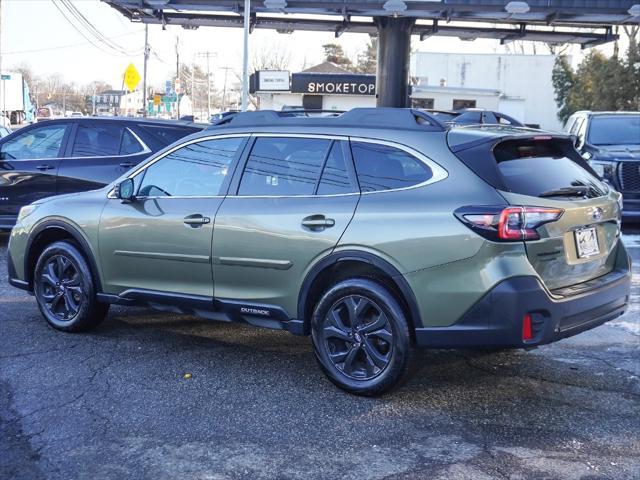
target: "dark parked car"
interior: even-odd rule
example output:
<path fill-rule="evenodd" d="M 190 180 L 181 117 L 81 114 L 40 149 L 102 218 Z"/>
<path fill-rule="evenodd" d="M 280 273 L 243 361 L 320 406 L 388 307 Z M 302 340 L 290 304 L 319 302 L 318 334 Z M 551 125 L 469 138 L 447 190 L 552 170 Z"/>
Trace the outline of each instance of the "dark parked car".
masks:
<path fill-rule="evenodd" d="M 623 208 L 622 215 L 624 220 L 640 220 L 640 112 L 602 112 L 580 111 L 572 115 L 565 126 L 565 130 L 576 137 L 576 147 L 591 166 L 603 179 L 617 190 L 623 194 Z"/>
<path fill-rule="evenodd" d="M 139 119 L 111 118 L 88 118 L 84 117 L 41 121 L 0 139 L 0 230 L 13 228 L 20 208 L 41 198 L 59 194 L 83 191 L 99 188 L 111 182 L 152 154 L 181 138 L 201 130 L 196 124 Z"/>
<path fill-rule="evenodd" d="M 428 109 L 430 110 L 425 110 L 447 125 L 465 125 L 494 124 L 507 125 L 517 127 L 525 127 L 523 123 L 510 116 L 500 112 L 491 111 L 479 109 L 440 110 Z"/>

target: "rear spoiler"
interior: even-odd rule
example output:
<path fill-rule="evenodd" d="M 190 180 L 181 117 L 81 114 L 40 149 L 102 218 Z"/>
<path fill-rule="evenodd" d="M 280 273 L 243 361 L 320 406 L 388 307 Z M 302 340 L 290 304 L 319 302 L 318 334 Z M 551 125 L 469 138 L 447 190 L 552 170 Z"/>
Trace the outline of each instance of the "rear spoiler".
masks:
<path fill-rule="evenodd" d="M 488 125 L 486 126 L 461 126 L 450 129 L 447 136 L 447 140 L 450 150 L 455 153 L 487 143 L 495 145 L 507 140 L 533 140 L 537 139 L 544 140 L 570 140 L 573 146 L 573 136 L 564 134 L 523 127 L 517 127 Z"/>

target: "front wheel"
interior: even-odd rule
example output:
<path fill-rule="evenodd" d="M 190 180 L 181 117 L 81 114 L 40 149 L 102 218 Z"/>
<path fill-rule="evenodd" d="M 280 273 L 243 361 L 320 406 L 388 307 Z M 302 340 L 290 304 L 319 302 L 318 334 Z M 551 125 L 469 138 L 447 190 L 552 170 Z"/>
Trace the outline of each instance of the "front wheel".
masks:
<path fill-rule="evenodd" d="M 103 321 L 106 316 L 109 306 L 98 302 L 96 296 L 96 289 L 86 260 L 77 248 L 71 243 L 64 241 L 58 241 L 48 246 L 39 257 L 34 273 L 34 292 L 40 311 L 50 325 L 56 329 L 71 332 L 78 332 L 88 330 L 95 327 Z"/>
<path fill-rule="evenodd" d="M 396 299 L 385 287 L 374 281 L 367 279 L 355 278 L 340 282 L 325 293 L 317 304 L 312 317 L 312 336 L 316 357 L 323 371 L 334 384 L 351 393 L 369 396 L 379 395 L 390 390 L 406 377 L 411 362 L 412 348 L 407 321 L 403 310 Z"/>

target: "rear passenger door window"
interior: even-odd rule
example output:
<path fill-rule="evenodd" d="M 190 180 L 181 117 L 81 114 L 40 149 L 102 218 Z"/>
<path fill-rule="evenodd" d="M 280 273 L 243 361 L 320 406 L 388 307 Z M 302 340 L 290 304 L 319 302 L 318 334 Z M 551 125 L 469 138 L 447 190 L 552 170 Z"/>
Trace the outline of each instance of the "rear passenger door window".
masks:
<path fill-rule="evenodd" d="M 409 153 L 397 147 L 379 143 L 356 141 L 352 141 L 351 146 L 355 167 L 362 193 L 397 189 L 411 187 L 426 182 L 434 176 L 430 167 L 420 160 Z"/>
<path fill-rule="evenodd" d="M 241 179 L 238 191 L 238 196 L 307 196 L 317 194 L 351 193 L 355 190 L 349 178 L 342 149 L 341 142 L 323 138 L 269 137 L 257 137 L 248 159 Z"/>
<path fill-rule="evenodd" d="M 122 138 L 120 149 L 120 155 L 132 155 L 142 153 L 145 149 L 132 132 L 125 128 Z"/>
<path fill-rule="evenodd" d="M 104 124 L 82 124 L 78 125 L 71 153 L 71 157 L 92 157 L 115 156 L 120 154 L 120 147 L 124 128 L 115 124 L 106 123 Z"/>
<path fill-rule="evenodd" d="M 336 141 L 334 142 L 323 169 L 319 185 L 317 191 L 317 195 L 324 195 L 347 194 L 352 193 L 357 191 L 352 182 L 349 173 L 343 149 L 347 147 L 345 142 Z"/>

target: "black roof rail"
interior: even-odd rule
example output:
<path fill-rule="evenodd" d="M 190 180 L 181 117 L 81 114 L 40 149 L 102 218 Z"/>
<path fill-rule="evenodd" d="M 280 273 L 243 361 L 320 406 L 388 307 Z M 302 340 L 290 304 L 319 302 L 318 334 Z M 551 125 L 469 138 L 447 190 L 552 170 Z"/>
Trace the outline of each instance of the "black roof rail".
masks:
<path fill-rule="evenodd" d="M 377 107 L 379 108 L 355 108 L 335 116 L 326 116 L 322 117 L 310 115 L 300 115 L 301 110 L 287 110 L 283 111 L 265 110 L 241 112 L 229 115 L 211 124 L 212 128 L 226 125 L 233 126 L 255 126 L 282 125 L 301 126 L 305 125 L 324 126 L 381 127 L 422 130 L 441 131 L 447 130 L 447 126 L 433 114 L 415 109 L 403 108 Z M 319 112 L 319 110 L 309 110 L 309 112 Z"/>

